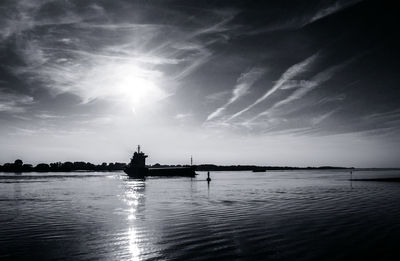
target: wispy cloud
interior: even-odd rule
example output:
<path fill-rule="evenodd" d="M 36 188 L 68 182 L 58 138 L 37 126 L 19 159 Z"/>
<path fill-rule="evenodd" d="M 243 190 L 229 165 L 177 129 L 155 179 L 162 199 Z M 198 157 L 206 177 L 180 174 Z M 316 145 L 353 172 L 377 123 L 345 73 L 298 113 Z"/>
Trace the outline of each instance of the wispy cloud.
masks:
<path fill-rule="evenodd" d="M 11 92 L 9 90 L 0 88 L 0 112 L 4 112 L 15 113 L 23 112 L 25 111 L 27 106 L 32 105 L 34 102 L 34 98 L 30 96 Z"/>
<path fill-rule="evenodd" d="M 288 81 L 302 73 L 303 73 L 308 70 L 309 66 L 316 60 L 320 53 L 316 53 L 299 63 L 293 65 L 286 70 L 281 76 L 277 82 L 273 85 L 271 89 L 266 92 L 263 96 L 258 99 L 253 103 L 240 111 L 232 115 L 228 120 L 231 120 L 239 116 L 245 112 L 251 109 L 257 105 L 265 100 L 277 91 L 283 88 Z"/>
<path fill-rule="evenodd" d="M 237 79 L 237 81 L 236 85 L 232 91 L 232 94 L 230 99 L 222 106 L 216 109 L 215 111 L 208 115 L 207 120 L 208 121 L 213 119 L 221 115 L 224 110 L 231 104 L 235 102 L 240 98 L 246 94 L 253 84 L 259 80 L 265 72 L 266 70 L 262 68 L 254 68 L 244 73 Z"/>
<path fill-rule="evenodd" d="M 180 83 L 209 61 L 214 55 L 211 45 L 225 42 L 231 29 L 229 23 L 238 12 L 232 9 L 220 10 L 216 9 L 202 10 L 202 14 L 207 17 L 193 23 L 190 16 L 184 16 L 174 9 L 167 11 L 184 20 L 180 23 L 173 22 L 164 24 L 153 23 L 147 9 L 140 6 L 133 6 L 127 2 L 121 2 L 121 6 L 132 9 L 138 17 L 145 17 L 143 21 L 127 17 L 116 19 L 121 10 L 107 10 L 99 4 L 91 5 L 86 9 L 77 9 L 76 6 L 62 1 L 21 1 L 16 4 L 15 17 L 22 17 L 19 21 L 11 20 L 3 26 L 2 38 L 13 36 L 18 39 L 17 52 L 24 61 L 24 66 L 14 67 L 14 73 L 33 82 L 35 86 L 42 85 L 57 94 L 67 92 L 79 96 L 84 103 L 97 99 L 128 102 L 134 106 L 170 97 L 177 89 L 186 86 Z M 42 16 L 36 15 L 51 2 L 52 7 L 64 10 L 63 14 L 52 15 L 51 11 Z M 36 37 L 25 37 L 29 30 L 35 32 Z M 190 22 L 190 27 L 185 22 Z"/>
<path fill-rule="evenodd" d="M 307 86 L 311 84 L 309 81 L 305 80 L 288 80 L 281 88 L 281 90 L 287 90 L 299 88 Z"/>
<path fill-rule="evenodd" d="M 58 115 L 50 113 L 45 113 L 46 112 L 42 113 L 33 115 L 38 118 L 43 120 L 47 120 L 60 119 L 65 118 L 65 116 Z"/>
<path fill-rule="evenodd" d="M 20 1 L 15 1 L 8 8 L 4 7 L 7 13 L 2 19 L 0 18 L 2 26 L 0 33 L 0 39 L 5 39 L 12 37 L 20 38 L 24 33 L 37 27 L 64 25 L 71 25 L 83 22 L 84 20 L 94 18 L 99 15 L 99 9 L 96 9 L 96 5 L 89 6 L 85 11 L 84 15 L 80 15 L 72 10 L 74 5 L 71 3 L 66 1 L 40 0 L 22 0 Z M 53 4 L 57 4 L 59 8 L 64 10 L 64 12 L 60 12 L 53 16 L 40 14 L 42 8 Z"/>
<path fill-rule="evenodd" d="M 177 114 L 173 117 L 177 120 L 181 120 L 180 121 L 186 120 L 192 117 L 194 115 L 191 113 L 179 113 Z"/>
<path fill-rule="evenodd" d="M 346 99 L 346 94 L 342 93 L 334 96 L 329 97 L 325 97 L 321 99 L 316 103 L 318 104 L 323 104 L 331 102 L 338 102 L 342 101 Z"/>
<path fill-rule="evenodd" d="M 378 112 L 372 113 L 363 117 L 364 120 L 367 121 L 383 121 L 387 122 L 400 121 L 400 109 L 394 109 L 396 110 L 392 110 L 384 112 Z"/>
<path fill-rule="evenodd" d="M 210 94 L 205 97 L 205 102 L 208 103 L 218 103 L 222 101 L 230 95 L 230 91 L 229 90 L 225 90 L 223 91 L 222 91 Z"/>
<path fill-rule="evenodd" d="M 270 108 L 260 113 L 248 121 L 253 121 L 263 116 L 267 115 L 271 113 L 278 108 L 284 105 L 291 103 L 292 101 L 300 99 L 313 90 L 329 80 L 339 71 L 349 64 L 354 59 L 351 59 L 338 65 L 333 66 L 317 74 L 308 81 L 304 81 L 302 85 L 294 92 L 286 98 L 276 103 Z"/>
<path fill-rule="evenodd" d="M 364 0 L 337 0 L 333 4 L 329 3 L 328 5 L 323 1 L 319 6 L 315 7 L 310 6 L 305 13 L 296 12 L 296 14 L 288 17 L 284 17 L 273 21 L 265 27 L 259 28 L 245 32 L 245 34 L 250 35 L 255 35 L 265 33 L 269 33 L 277 31 L 291 30 L 296 29 L 300 29 L 303 27 L 318 21 L 326 17 L 346 9 Z"/>
<path fill-rule="evenodd" d="M 304 25 L 306 25 L 312 23 L 325 17 L 331 15 L 344 9 L 354 5 L 362 1 L 363 0 L 352 0 L 348 1 L 337 1 L 333 4 L 331 5 L 318 10 Z"/>
<path fill-rule="evenodd" d="M 235 17 L 238 12 L 235 10 L 222 10 L 220 11 L 212 11 L 218 18 L 216 23 L 208 24 L 191 33 L 185 34 L 185 36 L 179 40 L 171 41 L 169 40 L 165 46 L 164 44 L 164 49 L 171 47 L 173 48 L 172 55 L 180 56 L 184 53 L 186 57 L 185 61 L 187 65 L 176 75 L 172 78 L 178 81 L 188 76 L 198 68 L 209 61 L 213 55 L 213 51 L 207 47 L 213 44 L 226 41 L 226 36 L 221 33 L 226 33 L 234 29 L 227 25 Z M 206 40 L 199 40 L 204 37 L 210 38 Z M 160 49 L 156 50 L 159 52 Z"/>
<path fill-rule="evenodd" d="M 340 110 L 340 107 L 338 107 L 319 116 L 312 118 L 312 120 L 311 120 L 313 125 L 317 125 L 319 124 L 330 117 L 339 110 Z"/>

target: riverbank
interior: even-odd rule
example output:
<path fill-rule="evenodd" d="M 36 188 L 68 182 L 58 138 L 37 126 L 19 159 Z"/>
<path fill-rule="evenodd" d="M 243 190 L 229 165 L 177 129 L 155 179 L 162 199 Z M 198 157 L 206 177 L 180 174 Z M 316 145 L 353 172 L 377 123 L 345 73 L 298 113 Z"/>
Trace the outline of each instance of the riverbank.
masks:
<path fill-rule="evenodd" d="M 80 161 L 76 162 L 56 162 L 48 164 L 46 163 L 40 163 L 35 166 L 31 164 L 25 164 L 19 159 L 12 163 L 5 163 L 4 165 L 0 165 L 0 172 L 65 172 L 88 171 L 123 171 L 127 166 L 127 164 L 118 162 L 112 163 L 92 164 L 94 163 Z M 277 170 L 352 170 L 355 168 L 339 167 L 331 166 L 309 167 L 272 166 L 244 165 L 227 165 L 201 164 L 199 165 L 193 165 L 197 171 L 256 171 L 261 169 L 266 171 Z M 191 165 L 162 165 L 157 163 L 157 164 L 146 166 L 153 169 L 189 167 Z"/>

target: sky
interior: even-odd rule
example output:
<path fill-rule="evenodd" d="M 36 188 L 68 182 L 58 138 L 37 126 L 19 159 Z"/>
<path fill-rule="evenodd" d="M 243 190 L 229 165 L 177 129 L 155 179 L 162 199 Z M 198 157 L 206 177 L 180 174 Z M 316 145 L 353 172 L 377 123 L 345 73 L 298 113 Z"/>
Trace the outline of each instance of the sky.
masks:
<path fill-rule="evenodd" d="M 188 164 L 192 154 L 195 164 L 209 163 L 228 165 L 245 164 L 299 166 L 400 167 L 400 96 L 399 17 L 394 5 L 388 1 L 348 0 L 271 1 L 117 0 L 2 0 L 0 6 L 0 164 L 20 158 L 29 163 L 62 161 L 127 162 L 139 143 L 149 156 L 148 163 Z"/>

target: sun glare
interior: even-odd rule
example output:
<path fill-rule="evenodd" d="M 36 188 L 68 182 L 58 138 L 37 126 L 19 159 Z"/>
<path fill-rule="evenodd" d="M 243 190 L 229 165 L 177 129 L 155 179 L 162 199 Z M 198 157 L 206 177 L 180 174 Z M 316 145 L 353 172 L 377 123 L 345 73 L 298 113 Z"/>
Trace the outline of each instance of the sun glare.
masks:
<path fill-rule="evenodd" d="M 104 65 L 94 67 L 87 76 L 84 82 L 87 88 L 81 88 L 88 100 L 95 98 L 99 98 L 110 100 L 119 105 L 130 108 L 134 112 L 138 111 L 138 108 L 151 104 L 151 105 L 167 96 L 166 92 L 160 88 L 159 84 L 161 81 L 161 72 L 153 70 L 142 68 L 131 62 L 119 63 L 114 62 Z"/>

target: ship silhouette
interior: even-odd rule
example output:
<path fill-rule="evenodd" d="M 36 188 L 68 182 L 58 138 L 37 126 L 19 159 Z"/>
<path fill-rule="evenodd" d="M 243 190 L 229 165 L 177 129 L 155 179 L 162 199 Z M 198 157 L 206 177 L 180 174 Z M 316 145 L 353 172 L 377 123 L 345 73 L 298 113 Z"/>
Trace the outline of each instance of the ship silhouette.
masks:
<path fill-rule="evenodd" d="M 171 177 L 175 176 L 182 177 L 195 177 L 196 173 L 195 174 L 196 166 L 178 167 L 152 168 L 148 168 L 146 165 L 146 158 L 149 156 L 140 150 L 140 145 L 138 145 L 137 149 L 134 153 L 132 157 L 130 162 L 124 170 L 124 171 L 129 177 L 136 178 L 144 178 L 148 176 L 158 176 Z"/>

